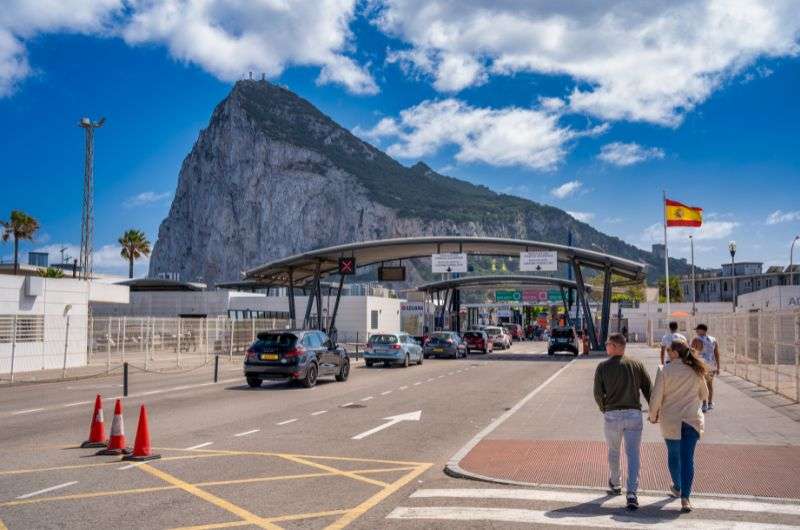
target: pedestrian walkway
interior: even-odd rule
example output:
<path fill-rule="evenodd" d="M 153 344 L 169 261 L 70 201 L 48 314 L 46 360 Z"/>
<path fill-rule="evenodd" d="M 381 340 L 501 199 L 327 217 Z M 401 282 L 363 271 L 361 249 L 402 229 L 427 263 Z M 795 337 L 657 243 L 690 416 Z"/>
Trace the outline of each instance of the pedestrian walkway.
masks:
<path fill-rule="evenodd" d="M 511 484 L 557 487 L 605 488 L 608 476 L 602 417 L 593 399 L 592 389 L 595 367 L 602 358 L 577 358 L 521 405 L 511 410 L 505 420 L 495 424 L 458 453 L 448 465 L 450 474 Z M 699 495 L 750 496 L 800 500 L 800 424 L 736 388 L 730 381 L 730 376 L 717 377 L 715 388 L 715 409 L 706 415 L 706 433 L 697 448 L 694 492 Z M 639 484 L 643 491 L 664 492 L 670 483 L 666 463 L 666 448 L 658 426 L 645 424 L 642 448 L 642 470 Z M 628 354 L 643 360 L 654 377 L 658 362 L 658 352 L 652 348 L 629 346 Z"/>

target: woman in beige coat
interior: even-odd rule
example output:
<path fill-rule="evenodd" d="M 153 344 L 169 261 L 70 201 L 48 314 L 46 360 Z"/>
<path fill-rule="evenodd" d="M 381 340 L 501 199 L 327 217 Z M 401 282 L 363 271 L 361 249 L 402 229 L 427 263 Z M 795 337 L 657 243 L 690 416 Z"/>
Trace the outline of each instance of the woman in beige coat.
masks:
<path fill-rule="evenodd" d="M 682 511 L 689 512 L 692 508 L 690 498 L 692 483 L 694 475 L 694 453 L 696 444 L 703 432 L 704 418 L 701 407 L 703 401 L 708 399 L 708 390 L 706 380 L 707 367 L 692 348 L 682 341 L 673 341 L 668 349 L 671 362 L 659 370 L 649 405 L 649 422 L 660 423 L 662 432 L 666 442 L 668 453 L 668 466 L 672 481 L 670 491 L 673 496 L 681 498 Z"/>

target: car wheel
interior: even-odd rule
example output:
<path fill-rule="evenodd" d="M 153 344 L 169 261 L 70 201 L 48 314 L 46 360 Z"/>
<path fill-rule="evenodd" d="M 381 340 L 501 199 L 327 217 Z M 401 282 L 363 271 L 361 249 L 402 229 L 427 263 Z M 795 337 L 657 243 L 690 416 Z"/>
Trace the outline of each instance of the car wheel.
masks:
<path fill-rule="evenodd" d="M 421 355 L 418 360 L 417 364 L 420 365 L 424 364 L 423 363 L 424 356 Z"/>
<path fill-rule="evenodd" d="M 257 388 L 261 386 L 262 380 L 258 378 L 248 377 L 246 378 L 248 386 L 252 388 Z"/>
<path fill-rule="evenodd" d="M 408 354 L 405 355 L 403 366 L 404 368 L 408 368 L 410 364 L 410 359 Z"/>
<path fill-rule="evenodd" d="M 548 355 L 552 355 L 550 356 L 554 355 L 554 351 L 550 349 L 548 349 Z"/>
<path fill-rule="evenodd" d="M 391 362 L 389 361 L 384 361 L 383 366 L 386 368 L 390 368 L 391 366 Z"/>
<path fill-rule="evenodd" d="M 488 347 L 485 347 L 483 351 L 484 354 L 487 355 L 489 354 L 489 350 Z"/>
<path fill-rule="evenodd" d="M 365 363 L 366 367 L 372 367 L 373 365 L 373 361 L 369 360 L 365 360 Z"/>
<path fill-rule="evenodd" d="M 427 354 L 423 354 L 423 359 L 428 359 L 429 357 L 429 355 Z"/>
<path fill-rule="evenodd" d="M 349 376 L 350 366 L 349 359 L 345 358 L 340 370 L 339 374 L 335 376 L 336 381 L 343 382 L 347 380 Z"/>
<path fill-rule="evenodd" d="M 316 384 L 318 371 L 316 363 L 311 363 L 308 367 L 306 371 L 306 375 L 301 381 L 302 385 L 306 388 L 311 388 Z"/>

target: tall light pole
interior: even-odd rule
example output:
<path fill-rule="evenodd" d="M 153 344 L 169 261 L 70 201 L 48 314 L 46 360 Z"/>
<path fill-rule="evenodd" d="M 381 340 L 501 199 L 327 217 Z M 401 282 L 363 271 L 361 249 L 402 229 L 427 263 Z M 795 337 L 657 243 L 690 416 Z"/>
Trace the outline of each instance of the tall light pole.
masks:
<path fill-rule="evenodd" d="M 794 285 L 793 257 L 794 246 L 797 241 L 800 240 L 800 235 L 796 235 L 792 241 L 790 249 L 789 272 L 789 285 Z"/>
<path fill-rule="evenodd" d="M 728 248 L 730 253 L 731 259 L 732 293 L 732 301 L 733 313 L 736 309 L 736 297 L 737 288 L 736 290 L 735 269 L 735 261 L 736 245 L 735 241 L 730 241 Z"/>
<path fill-rule="evenodd" d="M 102 127 L 105 122 L 105 117 L 94 123 L 89 117 L 83 117 L 78 125 L 85 130 L 85 161 L 81 237 L 80 259 L 81 277 L 86 280 L 90 279 L 92 272 L 92 245 L 94 221 L 93 216 L 93 143 L 94 129 Z"/>
<path fill-rule="evenodd" d="M 691 251 L 691 269 L 692 291 L 692 315 L 694 316 L 696 313 L 696 283 L 695 272 L 694 253 L 693 236 L 689 235 Z"/>

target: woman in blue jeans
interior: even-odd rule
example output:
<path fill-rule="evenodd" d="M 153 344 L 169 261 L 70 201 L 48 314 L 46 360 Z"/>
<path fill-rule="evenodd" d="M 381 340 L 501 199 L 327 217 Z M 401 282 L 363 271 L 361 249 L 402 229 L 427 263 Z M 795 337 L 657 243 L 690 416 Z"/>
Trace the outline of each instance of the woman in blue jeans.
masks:
<path fill-rule="evenodd" d="M 707 368 L 696 352 L 683 341 L 673 341 L 668 349 L 671 362 L 659 370 L 649 405 L 649 422 L 659 423 L 667 445 L 668 455 L 668 466 L 672 481 L 670 492 L 673 496 L 681 498 L 682 511 L 687 512 L 692 510 L 690 499 L 691 489 L 694 476 L 694 450 L 704 428 L 704 416 L 701 410 L 702 402 L 708 399 L 708 389 L 706 383 Z"/>

